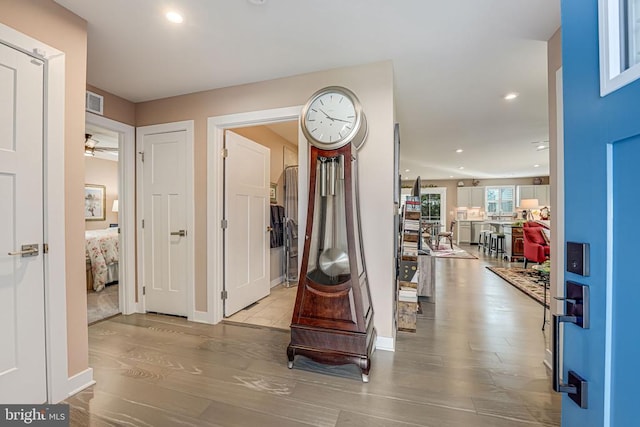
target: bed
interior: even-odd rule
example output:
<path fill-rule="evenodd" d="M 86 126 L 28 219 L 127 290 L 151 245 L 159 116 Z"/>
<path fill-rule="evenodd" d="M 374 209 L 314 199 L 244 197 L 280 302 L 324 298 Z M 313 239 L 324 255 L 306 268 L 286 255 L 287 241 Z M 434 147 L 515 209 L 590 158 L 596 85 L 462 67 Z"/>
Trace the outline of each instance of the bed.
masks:
<path fill-rule="evenodd" d="M 117 226 L 109 229 L 89 230 L 85 231 L 86 264 L 87 268 L 87 289 L 96 291 L 97 292 L 103 290 L 106 284 L 118 281 L 119 238 Z"/>

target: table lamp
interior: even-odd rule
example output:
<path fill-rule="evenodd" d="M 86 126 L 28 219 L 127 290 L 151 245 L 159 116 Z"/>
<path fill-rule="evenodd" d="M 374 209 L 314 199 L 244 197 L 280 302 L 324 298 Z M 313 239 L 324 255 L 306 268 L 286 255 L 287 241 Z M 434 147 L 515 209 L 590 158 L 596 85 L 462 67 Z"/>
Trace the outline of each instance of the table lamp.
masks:
<path fill-rule="evenodd" d="M 520 208 L 527 211 L 527 219 L 528 221 L 532 221 L 534 220 L 532 212 L 533 209 L 537 209 L 539 206 L 539 200 L 537 199 L 522 199 L 520 203 Z"/>

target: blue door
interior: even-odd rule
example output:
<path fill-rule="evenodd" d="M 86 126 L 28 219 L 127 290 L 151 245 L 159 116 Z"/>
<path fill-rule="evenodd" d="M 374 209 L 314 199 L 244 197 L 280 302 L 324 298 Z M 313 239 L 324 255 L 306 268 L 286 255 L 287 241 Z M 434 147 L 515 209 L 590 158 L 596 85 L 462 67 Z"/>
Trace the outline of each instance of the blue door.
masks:
<path fill-rule="evenodd" d="M 590 244 L 590 273 L 587 277 L 565 272 L 565 279 L 588 285 L 590 290 L 590 328 L 584 329 L 565 323 L 563 343 L 564 381 L 570 369 L 588 381 L 587 409 L 582 409 L 565 394 L 562 405 L 562 425 L 571 427 L 640 426 L 640 405 L 638 401 L 640 378 L 640 316 L 636 316 L 640 309 L 640 259 L 634 246 L 639 229 L 635 220 L 640 213 L 640 79 L 604 96 L 600 97 L 598 33 L 598 0 L 562 0 L 563 99 L 564 112 L 566 240 Z"/>

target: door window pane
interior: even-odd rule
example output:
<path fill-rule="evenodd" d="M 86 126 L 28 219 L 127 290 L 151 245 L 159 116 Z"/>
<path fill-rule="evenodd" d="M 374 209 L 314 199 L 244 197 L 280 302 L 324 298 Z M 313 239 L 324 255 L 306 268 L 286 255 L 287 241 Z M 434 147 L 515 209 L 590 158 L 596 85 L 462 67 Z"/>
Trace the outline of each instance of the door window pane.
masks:
<path fill-rule="evenodd" d="M 440 220 L 441 208 L 441 194 L 430 193 L 432 194 L 421 194 L 421 213 L 423 221 L 431 222 Z"/>

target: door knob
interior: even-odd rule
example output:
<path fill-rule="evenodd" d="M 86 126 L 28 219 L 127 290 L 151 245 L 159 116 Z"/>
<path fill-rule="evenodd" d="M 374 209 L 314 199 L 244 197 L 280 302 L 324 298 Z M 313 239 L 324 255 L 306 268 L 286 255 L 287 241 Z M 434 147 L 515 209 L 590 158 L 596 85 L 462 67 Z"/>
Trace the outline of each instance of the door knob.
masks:
<path fill-rule="evenodd" d="M 271 232 L 273 229 L 271 226 L 267 226 L 267 232 Z"/>

